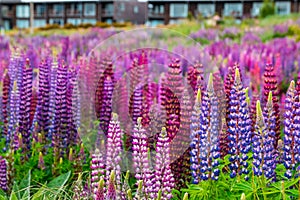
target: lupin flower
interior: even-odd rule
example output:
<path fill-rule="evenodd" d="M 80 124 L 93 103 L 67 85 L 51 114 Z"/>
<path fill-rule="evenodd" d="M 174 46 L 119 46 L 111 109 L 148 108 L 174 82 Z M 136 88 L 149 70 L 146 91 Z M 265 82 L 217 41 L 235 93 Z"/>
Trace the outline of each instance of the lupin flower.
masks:
<path fill-rule="evenodd" d="M 182 99 L 181 105 L 180 122 L 180 126 L 178 132 L 171 142 L 170 151 L 172 152 L 171 157 L 172 162 L 171 165 L 171 169 L 174 176 L 176 188 L 181 188 L 185 186 L 185 182 L 189 182 L 190 173 L 190 169 L 189 152 L 190 152 L 189 145 L 190 125 L 191 121 L 192 105 L 191 101 L 190 96 L 187 89 L 185 89 Z"/>
<path fill-rule="evenodd" d="M 270 90 L 268 98 L 268 101 L 264 110 L 264 116 L 266 128 L 266 134 L 264 138 L 264 147 L 265 151 L 263 168 L 265 176 L 268 178 L 272 178 L 274 181 L 276 178 L 275 170 L 276 166 L 276 156 L 278 153 L 275 148 L 276 136 L 276 118 L 275 111 L 273 106 L 273 102 L 272 93 Z"/>
<path fill-rule="evenodd" d="M 105 200 L 104 185 L 104 180 L 102 177 L 100 181 L 99 181 L 96 195 L 95 200 Z"/>
<path fill-rule="evenodd" d="M 30 148 L 30 126 L 31 128 L 30 119 L 31 100 L 32 96 L 32 88 L 33 72 L 31 67 L 29 64 L 29 59 L 26 59 L 26 64 L 23 70 L 22 85 L 21 89 L 20 90 L 20 101 L 19 122 L 19 131 L 22 135 L 23 141 L 23 151 L 27 154 Z"/>
<path fill-rule="evenodd" d="M 200 123 L 201 109 L 201 91 L 199 88 L 198 90 L 191 118 L 191 129 L 190 127 L 191 133 L 190 137 L 191 139 L 191 143 L 190 145 L 191 149 L 190 153 L 191 157 L 190 156 L 191 166 L 191 171 L 193 179 L 193 183 L 198 184 L 201 178 L 200 175 L 200 160 L 201 162 L 200 155 L 200 136 L 198 133 L 199 130 L 201 125 Z"/>
<path fill-rule="evenodd" d="M 174 179 L 170 166 L 170 140 L 167 134 L 166 128 L 164 127 L 163 127 L 157 141 L 156 148 L 155 170 L 155 174 L 153 182 L 153 187 L 151 195 L 151 199 L 155 199 L 157 196 L 158 191 L 161 190 L 162 192 L 162 200 L 171 199 L 172 195 L 171 192 L 175 185 L 174 184 Z"/>
<path fill-rule="evenodd" d="M 59 160 L 57 159 L 62 156 L 66 151 L 66 146 L 69 142 L 68 133 L 68 126 L 67 105 L 66 95 L 67 91 L 67 80 L 68 82 L 67 75 L 68 67 L 63 64 L 65 63 L 60 63 L 57 70 L 57 76 L 55 92 L 55 96 L 54 119 L 53 124 L 52 143 L 54 150 L 55 160 Z"/>
<path fill-rule="evenodd" d="M 229 167 L 231 172 L 230 176 L 233 178 L 238 175 L 246 174 L 245 179 L 249 179 L 247 175 L 249 173 L 248 166 L 248 155 L 247 155 L 251 148 L 250 144 L 251 144 L 252 131 L 251 130 L 251 123 L 249 107 L 248 106 L 246 94 L 247 90 L 243 89 L 239 70 L 240 69 L 236 68 L 235 73 L 235 79 L 230 93 L 229 110 L 230 112 L 228 116 L 229 120 L 227 124 L 229 136 L 228 135 L 229 143 L 229 154 L 231 155 L 229 159 L 230 163 Z"/>
<path fill-rule="evenodd" d="M 132 145 L 133 153 L 133 164 L 135 171 L 135 176 L 138 181 L 140 180 L 144 182 L 142 189 L 146 196 L 150 195 L 152 183 L 151 182 L 151 175 L 148 158 L 148 152 L 147 137 L 146 132 L 142 125 L 142 119 L 143 118 L 139 117 L 133 131 L 133 141 L 132 139 L 133 147 Z"/>
<path fill-rule="evenodd" d="M 3 191 L 7 191 L 8 189 L 7 171 L 7 163 L 5 159 L 1 157 L 0 158 L 0 187 Z"/>
<path fill-rule="evenodd" d="M 18 134 L 17 129 L 18 131 L 19 112 L 20 94 L 20 93 L 17 87 L 17 83 L 15 80 L 14 83 L 13 89 L 11 92 L 9 108 L 10 108 L 10 117 L 8 126 L 7 143 L 9 144 L 12 142 L 14 150 L 17 150 L 19 147 L 18 138 Z"/>
<path fill-rule="evenodd" d="M 257 101 L 257 103 L 256 110 L 257 108 L 256 117 L 256 121 L 255 128 L 252 141 L 253 145 L 253 171 L 254 175 L 259 176 L 260 176 L 263 174 L 263 170 L 264 156 L 265 155 L 264 148 L 265 135 L 267 134 L 266 124 L 265 123 L 264 118 L 261 107 L 260 102 L 261 101 Z"/>
<path fill-rule="evenodd" d="M 268 96 L 270 91 L 272 92 L 273 102 L 273 107 L 275 112 L 276 118 L 276 137 L 275 148 L 277 148 L 277 144 L 279 139 L 280 139 L 280 118 L 279 101 L 279 95 L 277 83 L 277 77 L 273 66 L 271 63 L 267 63 L 269 64 L 266 64 L 264 75 L 264 90 L 263 95 L 264 93 L 263 101 L 264 105 L 266 104 L 268 100 Z"/>
<path fill-rule="evenodd" d="M 172 118 L 173 121 L 175 117 L 178 122 L 178 128 L 179 130 L 180 120 L 180 101 L 182 98 L 184 89 L 182 77 L 181 72 L 181 68 L 180 61 L 179 59 L 175 59 L 168 67 L 168 72 L 166 76 L 165 93 L 166 100 L 166 104 L 165 106 L 167 118 L 167 122 Z M 168 132 L 169 136 L 171 140 L 174 138 L 177 133 L 177 132 L 172 133 L 172 135 Z M 170 129 L 167 124 L 166 128 L 169 132 L 169 128 Z M 176 118 L 175 116 L 171 115 L 176 115 Z"/>
<path fill-rule="evenodd" d="M 218 107 L 218 102 L 214 92 L 213 83 L 213 76 L 214 75 L 210 74 L 207 89 L 203 96 L 201 108 L 200 122 L 201 126 L 198 132 L 200 139 L 200 144 L 199 142 L 200 150 L 199 154 L 200 158 L 200 170 L 201 174 L 200 176 L 202 180 L 206 180 L 210 179 L 214 180 L 218 180 L 218 178 L 220 171 L 217 167 L 218 167 L 219 163 L 217 159 L 220 157 L 218 136 L 219 138 L 219 123 L 222 123 L 218 119 L 219 112 Z"/>
<path fill-rule="evenodd" d="M 9 110 L 9 98 L 10 82 L 10 78 L 8 73 L 6 69 L 3 76 L 2 94 L 2 114 L 4 126 L 3 129 L 4 136 L 5 134 L 7 137 L 7 139 L 9 144 L 10 139 L 7 135 L 8 133 L 8 124 L 9 120 L 8 116 Z"/>
<path fill-rule="evenodd" d="M 300 96 L 296 95 L 295 85 L 294 81 L 291 81 L 289 88 L 286 95 L 285 104 L 284 134 L 284 138 L 283 143 L 284 141 L 283 154 L 283 162 L 286 169 L 285 175 L 287 178 L 291 178 L 293 176 L 292 171 L 295 167 L 298 162 L 299 158 L 299 152 L 297 152 L 297 148 L 299 137 L 298 131 L 296 131 L 298 128 L 300 111 L 299 113 L 299 97 Z"/>
<path fill-rule="evenodd" d="M 45 162 L 44 161 L 42 152 L 39 153 L 38 167 L 39 169 L 44 170 L 45 168 Z"/>
<path fill-rule="evenodd" d="M 111 113 L 111 105 L 109 107 L 107 104 L 111 103 L 112 99 L 112 95 L 114 84 L 114 75 L 112 62 L 107 59 L 103 59 L 103 60 L 100 64 L 101 70 L 100 68 L 102 74 L 99 75 L 100 77 L 97 83 L 95 94 L 95 110 L 97 118 L 97 119 L 106 121 L 108 114 L 110 117 Z M 107 126 L 103 125 L 103 131 L 107 131 Z M 106 134 L 107 136 L 107 132 L 103 132 Z M 105 104 L 102 103 L 105 101 Z"/>
<path fill-rule="evenodd" d="M 123 132 L 120 127 L 120 123 L 118 119 L 118 115 L 114 113 L 113 112 L 112 119 L 109 124 L 108 131 L 106 149 L 107 153 L 106 154 L 106 176 L 109 177 L 111 172 L 114 171 L 116 178 L 116 183 L 118 188 L 120 187 L 121 179 L 121 170 L 120 163 L 121 161 L 122 143 Z"/>
<path fill-rule="evenodd" d="M 98 150 L 100 149 L 96 149 L 94 154 L 92 154 L 91 173 L 91 185 L 92 193 L 95 194 L 95 197 L 98 193 L 98 185 L 101 178 L 103 178 L 103 177 L 105 173 L 105 168 L 104 155 Z M 104 145 L 104 142 L 105 141 L 101 141 L 103 144 L 100 145 Z"/>
<path fill-rule="evenodd" d="M 50 71 L 49 73 L 50 68 L 47 62 L 42 62 L 40 65 L 39 69 L 38 80 L 39 81 L 38 86 L 38 98 L 37 113 L 38 129 L 37 131 L 45 134 L 46 138 L 48 138 L 48 132 L 50 116 L 49 112 L 50 108 Z"/>
<path fill-rule="evenodd" d="M 108 125 L 111 118 L 112 108 L 112 99 L 114 87 L 113 82 L 113 80 L 109 76 L 105 78 L 104 83 L 102 95 L 102 105 L 100 117 L 100 126 L 105 134 L 107 134 L 108 129 Z"/>
<path fill-rule="evenodd" d="M 106 196 L 106 199 L 109 200 L 117 200 L 117 194 L 115 182 L 115 171 L 113 171 L 115 170 L 111 171 L 109 180 L 108 185 Z"/>

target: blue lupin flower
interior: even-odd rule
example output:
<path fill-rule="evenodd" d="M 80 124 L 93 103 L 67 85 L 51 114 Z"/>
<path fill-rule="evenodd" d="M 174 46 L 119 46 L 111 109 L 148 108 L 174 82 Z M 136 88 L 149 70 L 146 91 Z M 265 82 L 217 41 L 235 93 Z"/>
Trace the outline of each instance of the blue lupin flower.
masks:
<path fill-rule="evenodd" d="M 273 180 L 277 179 L 274 177 L 276 176 L 275 172 L 276 164 L 276 152 L 275 148 L 276 138 L 276 118 L 275 111 L 273 106 L 273 102 L 272 91 L 269 92 L 268 100 L 266 106 L 264 110 L 264 116 L 266 128 L 267 129 L 266 134 L 264 138 L 264 147 L 265 151 L 263 168 L 265 176 L 268 178 L 272 178 Z"/>
<path fill-rule="evenodd" d="M 294 131 L 294 128 L 298 126 L 295 125 L 295 119 L 298 119 L 295 116 L 295 112 L 297 113 L 298 109 L 296 109 L 295 99 L 296 95 L 295 85 L 294 81 L 291 81 L 289 88 L 286 95 L 285 104 L 285 111 L 284 118 L 285 116 L 284 125 L 284 138 L 283 143 L 284 141 L 283 154 L 283 163 L 286 169 L 285 175 L 288 179 L 292 177 L 292 170 L 295 166 L 295 159 L 295 155 L 299 154 L 298 152 L 294 151 L 295 145 L 295 136 L 297 131 Z"/>
<path fill-rule="evenodd" d="M 248 158 L 247 154 L 251 149 L 251 138 L 252 134 L 251 127 L 251 123 L 249 107 L 249 103 L 247 103 L 247 90 L 243 89 L 239 70 L 240 69 L 236 68 L 235 73 L 235 78 L 234 83 L 230 92 L 229 111 L 230 112 L 229 117 L 228 126 L 229 154 L 231 155 L 229 159 L 230 163 L 229 167 L 231 172 L 230 177 L 233 178 L 237 175 L 246 174 L 245 179 L 249 179 L 247 175 L 249 173 L 248 168 L 248 161 L 247 163 Z"/>
<path fill-rule="evenodd" d="M 193 179 L 193 183 L 197 184 L 200 180 L 200 161 L 201 161 L 199 156 L 200 154 L 200 136 L 198 133 L 199 130 L 201 125 L 200 123 L 201 107 L 201 91 L 199 88 L 198 90 L 191 118 L 191 127 L 190 125 L 191 133 L 191 137 L 190 135 L 191 141 L 190 145 L 191 149 L 190 154 L 191 155 L 190 159 L 191 165 L 191 170 Z"/>
<path fill-rule="evenodd" d="M 256 121 L 254 133 L 252 140 L 253 146 L 253 169 L 254 175 L 259 176 L 260 176 L 263 174 L 262 163 L 263 165 L 264 153 L 264 146 L 263 148 L 264 142 L 264 138 L 266 134 L 266 126 L 264 121 L 264 117 L 262 113 L 261 104 L 260 106 L 260 101 L 257 101 L 256 108 Z"/>
<path fill-rule="evenodd" d="M 219 164 L 217 159 L 220 157 L 218 136 L 219 134 L 219 125 L 220 121 L 219 121 L 217 116 L 219 115 L 218 110 L 218 106 L 217 99 L 214 92 L 213 85 L 213 77 L 211 73 L 210 75 L 207 90 L 203 96 L 201 112 L 200 119 L 201 126 L 198 132 L 200 139 L 200 158 L 201 160 L 200 165 L 201 179 L 204 180 L 210 179 L 217 180 L 220 172 L 217 168 Z"/>

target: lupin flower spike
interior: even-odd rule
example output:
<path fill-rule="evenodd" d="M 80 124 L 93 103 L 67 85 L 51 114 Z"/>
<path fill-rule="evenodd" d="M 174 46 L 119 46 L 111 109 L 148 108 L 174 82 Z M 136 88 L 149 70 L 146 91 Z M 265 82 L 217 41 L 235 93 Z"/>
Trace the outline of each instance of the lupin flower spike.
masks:
<path fill-rule="evenodd" d="M 45 168 L 45 162 L 44 161 L 42 152 L 39 153 L 39 158 L 38 167 L 39 169 L 44 170 Z"/>
<path fill-rule="evenodd" d="M 105 200 L 104 189 L 104 180 L 101 176 L 101 178 L 99 182 L 97 191 L 95 200 Z"/>
<path fill-rule="evenodd" d="M 188 200 L 188 193 L 185 193 L 183 199 L 184 200 Z"/>
<path fill-rule="evenodd" d="M 108 200 L 116 200 L 117 198 L 117 196 L 115 184 L 115 171 L 113 170 L 110 175 L 109 182 L 107 190 L 107 195 L 106 193 L 107 199 Z"/>

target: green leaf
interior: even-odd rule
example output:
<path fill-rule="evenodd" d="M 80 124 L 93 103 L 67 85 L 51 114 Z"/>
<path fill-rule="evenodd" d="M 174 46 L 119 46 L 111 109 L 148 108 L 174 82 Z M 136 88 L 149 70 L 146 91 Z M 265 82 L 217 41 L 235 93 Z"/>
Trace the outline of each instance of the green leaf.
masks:
<path fill-rule="evenodd" d="M 55 195 L 56 196 L 57 196 L 59 192 L 63 189 L 64 185 L 66 184 L 70 177 L 71 173 L 71 171 L 70 171 L 66 173 L 61 175 L 54 179 L 50 182 L 47 184 L 47 188 L 48 188 L 54 192 L 52 192 L 50 193 L 49 191 L 47 192 L 46 193 L 47 196 L 51 194 L 51 193 Z"/>
<path fill-rule="evenodd" d="M 28 174 L 24 177 L 19 186 L 19 189 L 20 197 L 22 197 L 22 200 L 28 199 L 29 200 L 30 200 L 30 195 L 31 179 L 31 170 L 29 170 Z"/>
<path fill-rule="evenodd" d="M 19 188 L 16 182 L 15 181 L 13 187 L 10 198 L 11 200 L 12 196 L 12 195 L 16 196 L 17 199 L 20 199 L 21 198 L 19 192 Z"/>
<path fill-rule="evenodd" d="M 10 197 L 10 199 L 8 200 L 18 200 L 16 193 L 13 191 L 12 190 Z"/>

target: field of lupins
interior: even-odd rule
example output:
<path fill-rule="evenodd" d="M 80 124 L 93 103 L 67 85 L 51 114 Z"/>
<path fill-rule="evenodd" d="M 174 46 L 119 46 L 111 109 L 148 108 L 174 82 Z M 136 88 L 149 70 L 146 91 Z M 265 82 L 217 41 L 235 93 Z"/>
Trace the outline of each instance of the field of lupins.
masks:
<path fill-rule="evenodd" d="M 91 29 L 84 34 L 27 37 L 17 36 L 0 38 L 0 110 L 0 140 L 0 199 L 71 199 L 76 200 L 94 199 L 98 200 L 133 199 L 157 200 L 164 199 L 299 199 L 300 183 L 300 43 L 295 35 L 288 34 L 290 27 L 299 28 L 298 20 L 273 27 L 273 37 L 266 41 L 261 39 L 265 31 L 264 27 L 256 27 L 246 31 L 238 28 L 202 29 L 188 36 L 166 29 L 138 29 L 130 31 Z"/>

